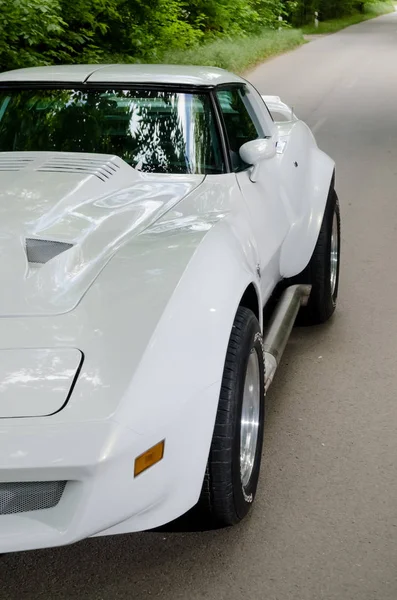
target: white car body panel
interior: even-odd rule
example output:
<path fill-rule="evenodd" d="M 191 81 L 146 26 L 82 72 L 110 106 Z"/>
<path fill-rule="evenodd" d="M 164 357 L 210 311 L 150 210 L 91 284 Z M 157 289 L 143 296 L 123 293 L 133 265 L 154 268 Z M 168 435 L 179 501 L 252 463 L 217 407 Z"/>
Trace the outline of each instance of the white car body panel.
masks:
<path fill-rule="evenodd" d="M 34 82 L 49 81 L 55 83 L 59 82 L 82 83 L 87 80 L 90 75 L 95 71 L 102 67 L 99 65 L 82 65 L 55 65 L 44 67 L 35 67 L 18 69 L 11 71 L 0 73 L 0 83 L 7 82 L 7 83 Z"/>
<path fill-rule="evenodd" d="M 219 68 L 200 66 L 170 65 L 150 65 L 144 64 L 134 65 L 114 64 L 112 65 L 64 65 L 18 69 L 0 74 L 0 83 L 9 82 L 54 82 L 81 83 L 89 81 L 93 83 L 159 83 L 202 86 L 207 85 L 216 85 L 232 83 L 245 83 L 245 79 Z"/>
<path fill-rule="evenodd" d="M 272 115 L 275 122 L 284 122 L 282 121 L 292 122 L 298 120 L 295 114 L 293 109 L 283 102 L 279 96 L 262 95 L 262 98 L 266 104 L 269 110 Z"/>
<path fill-rule="evenodd" d="M 278 150 L 276 159 L 279 169 L 280 194 L 289 217 L 289 229 L 288 234 L 283 240 L 280 262 L 280 275 L 284 278 L 293 277 L 304 269 L 313 253 L 320 229 L 330 187 L 335 167 L 334 161 L 318 148 L 313 135 L 308 126 L 297 118 L 293 110 L 276 96 L 262 96 L 270 112 L 276 121 L 277 131 L 276 135 Z"/>
<path fill-rule="evenodd" d="M 7 482 L 68 481 L 60 501 L 54 508 L 0 516 L 0 552 L 67 544 L 92 535 L 105 535 L 157 527 L 183 514 L 198 501 L 212 436 L 227 345 L 236 311 L 247 289 L 255 296 L 255 311 L 262 327 L 262 309 L 282 278 L 296 275 L 306 266 L 313 252 L 333 175 L 333 162 L 318 149 L 308 127 L 296 119 L 273 123 L 265 106 L 258 117 L 277 147 L 276 155 L 262 164 L 258 182 L 250 181 L 250 169 L 218 175 L 143 174 L 115 156 L 48 152 L 0 153 L 0 212 L 5 226 L 0 235 L 0 248 L 10 262 L 1 269 L 4 293 L 0 297 L 0 358 L 6 357 L 0 370 L 0 385 L 14 376 L 13 384 L 1 392 L 0 410 L 0 485 Z M 199 86 L 247 82 L 216 68 L 121 66 L 46 67 L 0 75 L 0 82 L 36 81 L 161 82 Z M 25 239 L 43 239 L 72 245 L 44 265 L 29 265 Z M 134 459 L 161 440 L 165 440 L 164 459 L 134 479 Z M 262 110 L 260 96 L 251 89 L 255 110 Z M 269 104 L 288 115 L 289 111 L 274 99 Z M 85 172 L 72 172 L 80 160 L 85 159 Z M 26 396 L 26 377 L 37 377 Z M 58 385 L 60 396 L 51 399 L 49 392 Z M 117 170 L 108 178 L 102 173 L 113 166 Z M 73 390 L 64 406 L 70 385 L 73 378 Z"/>
<path fill-rule="evenodd" d="M 0 419 L 5 418 L 46 416 L 61 410 L 66 401 L 71 390 L 83 356 L 80 351 L 72 348 L 58 349 L 14 349 L 0 350 Z"/>
<path fill-rule="evenodd" d="M 7 222 L 7 235 L 3 234 L 0 240 L 0 251 L 10 257 L 7 267 L 2 269 L 3 292 L 0 298 L 0 315 L 5 316 L 59 314 L 73 309 L 101 270 L 118 248 L 164 214 L 203 181 L 204 177 L 199 175 L 176 176 L 171 179 L 160 175 L 139 172 L 116 156 L 67 153 L 3 152 L 0 156 L 2 190 L 0 194 L 0 217 Z M 58 240 L 73 245 L 71 249 L 39 267 L 26 263 L 25 239 Z"/>

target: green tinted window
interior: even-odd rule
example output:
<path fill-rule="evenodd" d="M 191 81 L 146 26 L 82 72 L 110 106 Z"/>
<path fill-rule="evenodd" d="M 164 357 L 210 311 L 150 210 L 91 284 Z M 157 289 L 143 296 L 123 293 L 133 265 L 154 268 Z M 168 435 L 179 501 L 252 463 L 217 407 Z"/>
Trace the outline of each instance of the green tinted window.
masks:
<path fill-rule="evenodd" d="M 61 151 L 116 154 L 137 169 L 150 172 L 183 173 L 220 173 L 224 171 L 222 156 L 211 108 L 210 98 L 205 94 L 176 93 L 167 91 L 48 89 L 33 89 L 29 90 L 0 90 L 0 151 Z"/>

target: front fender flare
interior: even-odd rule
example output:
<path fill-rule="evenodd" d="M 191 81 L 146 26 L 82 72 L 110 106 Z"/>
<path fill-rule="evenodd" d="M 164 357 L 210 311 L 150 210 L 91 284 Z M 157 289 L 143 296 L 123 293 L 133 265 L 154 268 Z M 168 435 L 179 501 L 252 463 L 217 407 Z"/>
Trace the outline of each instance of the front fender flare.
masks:
<path fill-rule="evenodd" d="M 132 381 L 132 386 L 135 390 L 134 397 L 145 398 L 145 402 L 134 403 L 133 429 L 139 433 L 146 432 L 152 422 L 147 416 L 148 412 L 155 413 L 157 422 L 166 422 L 175 410 L 201 389 L 206 388 L 221 380 L 228 341 L 238 306 L 248 286 L 254 284 L 260 303 L 260 294 L 257 279 L 237 240 L 226 224 L 222 223 L 210 231 L 200 243 L 178 283 L 143 354 Z M 159 379 L 169 401 L 159 400 L 157 389 Z M 127 401 L 123 406 L 131 406 Z"/>
<path fill-rule="evenodd" d="M 189 509 L 199 498 L 213 432 L 227 347 L 234 319 L 241 299 L 248 286 L 253 283 L 260 299 L 258 283 L 238 241 L 225 223 L 221 223 L 208 232 L 196 250 L 165 309 L 117 412 L 117 419 L 145 438 L 158 441 L 167 436 L 167 431 L 175 431 L 176 423 L 180 435 L 170 435 L 166 440 L 166 459 L 172 464 L 167 472 L 172 473 L 170 487 L 178 491 L 179 512 Z M 176 516 L 170 512 L 170 518 Z"/>

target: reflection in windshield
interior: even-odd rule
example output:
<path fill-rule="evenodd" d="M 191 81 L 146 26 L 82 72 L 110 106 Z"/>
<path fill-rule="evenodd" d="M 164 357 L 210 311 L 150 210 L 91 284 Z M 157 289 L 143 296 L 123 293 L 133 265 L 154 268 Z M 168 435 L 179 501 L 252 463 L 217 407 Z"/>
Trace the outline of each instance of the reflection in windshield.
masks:
<path fill-rule="evenodd" d="M 149 172 L 174 173 L 195 173 L 202 174 L 223 172 L 223 163 L 209 98 L 206 94 L 196 94 L 149 90 L 142 91 L 130 90 L 101 90 L 91 89 L 60 89 L 0 90 L 0 151 L 58 151 L 114 154 L 119 156 L 137 169 Z"/>

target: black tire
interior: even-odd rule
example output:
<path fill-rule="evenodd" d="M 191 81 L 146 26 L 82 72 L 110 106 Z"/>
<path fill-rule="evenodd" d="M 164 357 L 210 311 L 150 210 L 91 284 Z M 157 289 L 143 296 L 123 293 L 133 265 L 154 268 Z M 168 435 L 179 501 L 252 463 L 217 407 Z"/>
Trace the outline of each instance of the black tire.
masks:
<path fill-rule="evenodd" d="M 312 325 L 324 323 L 331 317 L 335 310 L 338 296 L 340 263 L 340 213 L 338 197 L 332 186 L 329 194 L 317 243 L 309 264 L 303 272 L 293 280 L 297 283 L 311 284 L 312 288 L 307 307 L 302 308 L 298 317 L 297 324 Z M 337 259 L 335 285 L 331 286 L 331 242 L 334 219 L 336 219 L 337 243 Z"/>
<path fill-rule="evenodd" d="M 259 476 L 262 450 L 264 417 L 264 365 L 263 342 L 259 324 L 254 314 L 246 308 L 240 307 L 237 312 L 230 337 L 227 352 L 217 414 L 209 457 L 201 495 L 198 507 L 208 526 L 223 526 L 236 524 L 247 514 L 254 500 Z M 259 373 L 259 420 L 257 443 L 252 471 L 244 487 L 240 471 L 240 424 L 242 412 L 244 386 L 250 356 L 253 351 L 257 354 Z"/>

